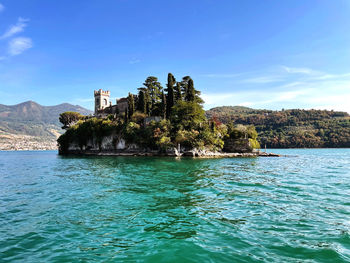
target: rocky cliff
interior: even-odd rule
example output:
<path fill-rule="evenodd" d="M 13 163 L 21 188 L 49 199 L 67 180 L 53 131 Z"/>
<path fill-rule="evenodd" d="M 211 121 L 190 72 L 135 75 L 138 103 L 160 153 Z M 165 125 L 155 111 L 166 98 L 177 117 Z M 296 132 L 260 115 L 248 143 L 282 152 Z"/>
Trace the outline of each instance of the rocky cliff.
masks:
<path fill-rule="evenodd" d="M 255 152 L 251 146 L 249 139 L 231 140 L 227 140 L 227 145 L 224 149 L 224 151 L 212 151 L 205 148 L 201 149 L 181 147 L 180 145 L 177 147 L 170 147 L 164 151 L 161 151 L 156 149 L 144 148 L 134 143 L 129 143 L 123 138 L 115 134 L 102 137 L 102 139 L 97 139 L 96 137 L 92 137 L 83 145 L 79 145 L 79 140 L 72 141 L 65 145 L 60 145 L 59 152 L 62 155 L 72 154 L 83 155 L 98 155 L 143 156 L 173 156 L 178 157 L 182 156 L 195 157 L 229 157 L 252 156 L 260 155 L 258 151 Z"/>

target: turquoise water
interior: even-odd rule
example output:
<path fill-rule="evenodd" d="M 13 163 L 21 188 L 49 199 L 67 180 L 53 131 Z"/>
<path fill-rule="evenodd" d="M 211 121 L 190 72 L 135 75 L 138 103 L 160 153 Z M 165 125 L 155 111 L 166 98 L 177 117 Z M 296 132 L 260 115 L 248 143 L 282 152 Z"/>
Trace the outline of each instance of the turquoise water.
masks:
<path fill-rule="evenodd" d="M 54 152 L 0 152 L 0 262 L 350 262 L 350 149 L 329 149 L 301 150 L 274 150 L 274 152 L 292 155 L 286 158 L 189 159 L 127 157 L 100 157 L 86 158 L 60 157 Z"/>

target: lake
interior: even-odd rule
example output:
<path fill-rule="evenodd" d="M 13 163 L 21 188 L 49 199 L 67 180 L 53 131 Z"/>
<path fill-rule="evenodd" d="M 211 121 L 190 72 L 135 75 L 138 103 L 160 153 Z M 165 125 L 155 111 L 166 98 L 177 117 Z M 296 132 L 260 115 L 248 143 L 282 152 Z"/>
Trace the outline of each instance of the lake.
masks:
<path fill-rule="evenodd" d="M 55 151 L 21 152 L 0 152 L 0 262 L 333 262 L 350 262 L 350 149 L 289 149 L 270 151 L 290 156 L 279 158 L 191 159 L 141 157 L 60 157 Z"/>

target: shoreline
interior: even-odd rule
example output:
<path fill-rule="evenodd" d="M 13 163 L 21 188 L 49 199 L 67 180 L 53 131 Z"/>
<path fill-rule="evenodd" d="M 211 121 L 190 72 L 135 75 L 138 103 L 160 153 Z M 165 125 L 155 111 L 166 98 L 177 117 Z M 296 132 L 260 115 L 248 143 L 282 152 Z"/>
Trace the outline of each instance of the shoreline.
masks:
<path fill-rule="evenodd" d="M 71 151 L 67 153 L 58 153 L 59 155 L 64 156 L 100 156 L 131 157 L 175 157 L 179 158 L 183 157 L 198 158 L 236 158 L 245 157 L 249 158 L 262 157 L 285 157 L 285 155 L 278 154 L 272 153 L 259 152 L 247 153 L 239 153 L 217 152 L 207 152 L 201 155 L 197 155 L 192 152 L 186 152 L 179 154 L 160 153 L 152 152 L 93 152 L 91 151 L 87 152 L 75 151 Z"/>

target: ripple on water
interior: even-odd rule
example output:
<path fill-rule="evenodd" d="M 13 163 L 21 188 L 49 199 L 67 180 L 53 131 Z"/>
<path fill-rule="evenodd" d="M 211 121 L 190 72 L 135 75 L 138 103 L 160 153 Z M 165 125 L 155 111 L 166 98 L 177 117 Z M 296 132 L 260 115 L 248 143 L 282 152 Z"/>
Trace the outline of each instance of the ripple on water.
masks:
<path fill-rule="evenodd" d="M 296 150 L 275 150 L 292 158 L 247 158 L 207 160 L 162 158 L 60 157 L 54 152 L 0 152 L 0 262 L 112 262 L 116 261 L 145 262 L 350 262 L 350 204 L 348 200 L 350 185 L 350 149 L 338 149 Z"/>

